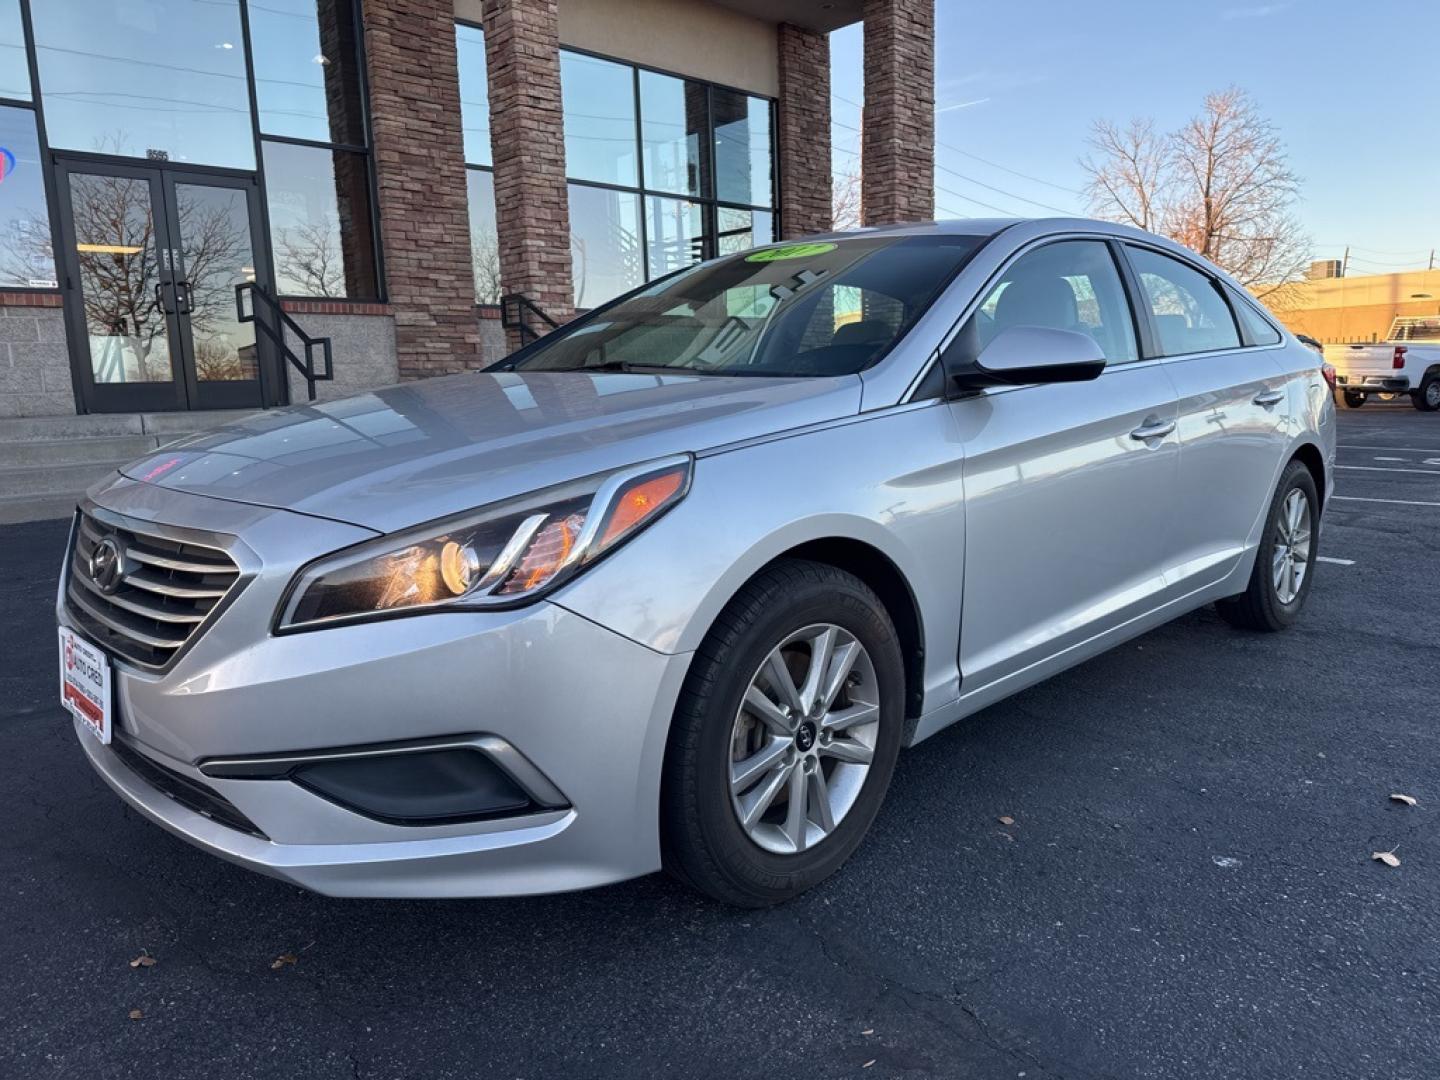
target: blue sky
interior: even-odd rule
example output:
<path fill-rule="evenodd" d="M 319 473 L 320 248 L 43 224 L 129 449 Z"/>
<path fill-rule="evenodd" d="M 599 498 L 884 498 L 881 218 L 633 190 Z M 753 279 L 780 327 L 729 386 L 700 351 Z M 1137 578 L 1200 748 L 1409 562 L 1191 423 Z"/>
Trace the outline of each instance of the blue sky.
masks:
<path fill-rule="evenodd" d="M 1163 2 L 1132 0 L 991 2 L 936 0 L 937 186 L 937 216 L 993 216 L 981 202 L 1024 216 L 1055 213 L 1044 205 L 1083 212 L 1079 164 L 1093 120 L 1149 116 L 1168 131 L 1198 111 L 1205 93 L 1234 84 L 1248 91 L 1279 130 L 1302 185 L 1297 213 L 1315 243 L 1315 257 L 1339 257 L 1346 243 L 1352 245 L 1353 272 L 1377 272 L 1424 264 L 1430 248 L 1440 246 L 1440 143 L 1430 134 L 1440 105 L 1440 73 L 1434 58 L 1440 31 L 1440 4 L 1430 0 L 1258 0 Z M 862 100 L 862 33 L 857 25 L 831 35 L 835 166 L 842 171 L 858 146 L 859 104 Z"/>

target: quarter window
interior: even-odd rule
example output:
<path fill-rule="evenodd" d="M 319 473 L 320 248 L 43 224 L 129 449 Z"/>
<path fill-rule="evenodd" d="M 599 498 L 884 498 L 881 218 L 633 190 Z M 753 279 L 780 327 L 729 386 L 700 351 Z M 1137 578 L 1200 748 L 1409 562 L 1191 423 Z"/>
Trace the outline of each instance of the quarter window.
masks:
<path fill-rule="evenodd" d="M 1214 280 L 1181 261 L 1145 248 L 1127 247 L 1130 261 L 1140 281 L 1143 298 L 1155 330 L 1160 356 L 1174 356 L 1236 348 L 1242 343 L 1230 308 Z"/>
<path fill-rule="evenodd" d="M 1246 344 L 1251 345 L 1269 345 L 1278 344 L 1281 339 L 1280 333 L 1271 323 L 1258 313 L 1250 302 L 1232 292 L 1230 296 L 1232 306 L 1242 327 Z"/>
<path fill-rule="evenodd" d="M 1130 363 L 1138 358 L 1134 327 L 1119 275 L 1107 244 L 1098 241 L 1078 240 L 1051 243 L 1034 250 L 1015 261 L 991 290 L 962 334 L 968 334 L 976 354 L 1003 329 L 1022 325 L 1069 330 L 1087 334 L 1101 347 L 1108 364 Z"/>

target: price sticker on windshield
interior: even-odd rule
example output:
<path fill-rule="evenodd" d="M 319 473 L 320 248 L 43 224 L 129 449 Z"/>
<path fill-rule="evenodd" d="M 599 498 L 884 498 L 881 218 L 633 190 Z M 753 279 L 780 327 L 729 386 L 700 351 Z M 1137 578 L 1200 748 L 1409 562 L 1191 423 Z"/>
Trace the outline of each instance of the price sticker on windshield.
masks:
<path fill-rule="evenodd" d="M 811 257 L 827 253 L 836 249 L 837 244 L 828 242 L 813 242 L 787 245 L 757 251 L 745 257 L 747 262 L 756 263 L 764 263 Z"/>

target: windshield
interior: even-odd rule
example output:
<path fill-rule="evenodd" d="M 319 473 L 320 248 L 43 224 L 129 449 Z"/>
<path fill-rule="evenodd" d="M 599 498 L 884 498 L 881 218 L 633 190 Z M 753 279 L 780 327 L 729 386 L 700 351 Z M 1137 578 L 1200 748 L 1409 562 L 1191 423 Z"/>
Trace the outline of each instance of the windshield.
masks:
<path fill-rule="evenodd" d="M 987 237 L 951 235 L 896 236 L 883 234 L 769 247 L 691 268 L 600 309 L 524 351 L 500 366 L 529 371 L 600 370 L 643 371 L 670 370 L 696 374 L 772 376 L 836 376 L 856 373 L 876 362 L 900 339 Z"/>

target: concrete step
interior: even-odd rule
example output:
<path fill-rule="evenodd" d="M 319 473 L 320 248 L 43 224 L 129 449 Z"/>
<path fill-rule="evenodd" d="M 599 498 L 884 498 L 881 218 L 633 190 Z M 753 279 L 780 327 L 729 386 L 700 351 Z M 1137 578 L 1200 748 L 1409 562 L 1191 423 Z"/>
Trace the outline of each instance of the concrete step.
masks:
<path fill-rule="evenodd" d="M 256 410 L 216 410 L 196 412 L 184 411 L 156 413 L 101 414 L 41 417 L 0 418 L 0 442 L 4 442 L 140 435 L 164 436 L 167 441 L 189 433 L 207 430 L 240 418 L 253 415 Z"/>
<path fill-rule="evenodd" d="M 162 442 L 170 441 L 170 436 L 142 435 L 121 435 L 117 436 L 96 436 L 68 439 L 40 439 L 29 441 L 0 441 L 0 470 L 36 466 L 55 466 L 75 464 L 99 463 L 133 459 L 147 454 Z"/>
<path fill-rule="evenodd" d="M 65 518 L 71 517 L 78 501 L 78 494 L 66 495 L 51 495 L 0 496 L 0 525 Z"/>
<path fill-rule="evenodd" d="M 62 495 L 77 496 L 92 484 L 104 478 L 129 459 L 54 466 L 33 466 L 0 469 L 0 498 Z"/>

